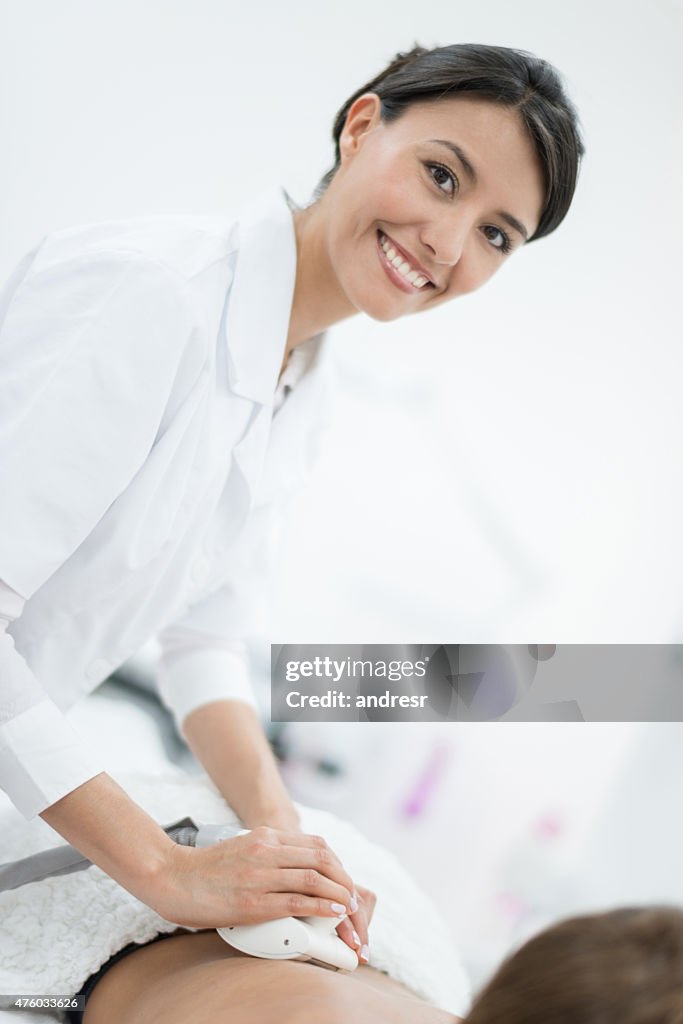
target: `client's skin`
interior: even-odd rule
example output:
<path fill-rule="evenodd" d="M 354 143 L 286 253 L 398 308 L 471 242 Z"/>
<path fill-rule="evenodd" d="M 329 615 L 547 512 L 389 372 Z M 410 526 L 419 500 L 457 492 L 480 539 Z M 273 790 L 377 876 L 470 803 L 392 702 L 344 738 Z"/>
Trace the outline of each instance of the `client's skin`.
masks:
<path fill-rule="evenodd" d="M 366 965 L 351 973 L 334 972 L 305 962 L 263 960 L 232 950 L 214 930 L 192 933 L 179 928 L 174 937 L 142 948 L 111 967 L 92 991 L 83 1018 L 83 1024 L 218 1024 L 350 1024 L 455 1024 L 460 1019 L 427 1003 L 397 981 Z"/>

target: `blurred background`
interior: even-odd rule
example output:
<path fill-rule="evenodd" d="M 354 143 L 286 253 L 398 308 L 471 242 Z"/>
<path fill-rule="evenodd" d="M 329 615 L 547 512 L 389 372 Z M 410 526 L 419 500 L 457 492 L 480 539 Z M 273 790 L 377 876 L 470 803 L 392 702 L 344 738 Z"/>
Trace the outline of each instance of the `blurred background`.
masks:
<path fill-rule="evenodd" d="M 530 50 L 557 66 L 580 113 L 587 154 L 568 219 L 553 235 L 520 251 L 481 291 L 415 319 L 386 324 L 354 319 L 331 330 L 326 351 L 336 390 L 316 469 L 288 508 L 271 586 L 272 633 L 252 640 L 255 677 L 268 718 L 267 643 L 499 642 L 678 643 L 683 629 L 681 520 L 683 500 L 679 247 L 683 222 L 680 197 L 683 4 L 678 0 L 551 5 L 535 0 L 476 4 L 442 0 L 420 9 L 407 1 L 349 0 L 343 5 L 212 0 L 0 1 L 0 279 L 47 231 L 82 222 L 165 212 L 226 212 L 277 183 L 303 204 L 333 160 L 331 125 L 340 104 L 402 49 L 480 41 Z M 628 901 L 683 899 L 681 800 L 683 728 L 680 724 L 334 724 L 270 729 L 289 784 L 297 799 L 337 811 L 395 850 L 448 916 L 474 980 L 481 979 L 506 949 L 536 927 L 573 910 Z M 153 643 L 104 694 L 155 720 L 166 753 L 194 769 L 164 712 L 147 692 L 155 655 Z"/>

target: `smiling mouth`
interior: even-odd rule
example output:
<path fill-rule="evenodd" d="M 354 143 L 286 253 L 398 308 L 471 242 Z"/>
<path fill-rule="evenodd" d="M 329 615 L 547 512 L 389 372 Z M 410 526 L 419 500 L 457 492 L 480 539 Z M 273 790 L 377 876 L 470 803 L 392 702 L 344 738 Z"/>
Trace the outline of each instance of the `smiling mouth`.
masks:
<path fill-rule="evenodd" d="M 396 286 L 409 293 L 424 291 L 435 288 L 434 283 L 417 269 L 413 267 L 392 241 L 379 229 L 377 232 L 378 248 L 380 259 L 387 275 Z"/>

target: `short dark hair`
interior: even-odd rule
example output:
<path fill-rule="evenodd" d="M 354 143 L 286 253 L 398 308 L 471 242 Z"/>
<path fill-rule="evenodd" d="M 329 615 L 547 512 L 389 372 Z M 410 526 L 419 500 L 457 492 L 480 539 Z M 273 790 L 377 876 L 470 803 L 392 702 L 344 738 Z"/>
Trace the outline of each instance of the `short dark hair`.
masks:
<path fill-rule="evenodd" d="M 547 62 L 523 50 L 480 44 L 456 44 L 429 50 L 416 44 L 409 52 L 398 53 L 381 73 L 354 92 L 338 111 L 333 125 L 332 134 L 335 146 L 335 163 L 319 182 L 313 197 L 317 200 L 326 190 L 340 166 L 339 141 L 350 107 L 357 98 L 367 92 L 377 93 L 381 101 L 381 118 L 386 125 L 398 119 L 411 105 L 421 102 L 435 102 L 443 98 L 461 94 L 475 95 L 517 111 L 532 140 L 544 174 L 545 200 L 538 227 L 528 241 L 536 240 L 551 233 L 564 219 L 574 195 L 580 162 L 585 152 L 576 111 L 566 94 L 558 71 Z"/>
<path fill-rule="evenodd" d="M 683 910 L 677 907 L 657 906 L 619 909 L 599 914 L 579 916 L 559 923 L 534 937 L 505 961 L 475 1001 L 465 1024 L 647 1024 L 683 1024 Z"/>

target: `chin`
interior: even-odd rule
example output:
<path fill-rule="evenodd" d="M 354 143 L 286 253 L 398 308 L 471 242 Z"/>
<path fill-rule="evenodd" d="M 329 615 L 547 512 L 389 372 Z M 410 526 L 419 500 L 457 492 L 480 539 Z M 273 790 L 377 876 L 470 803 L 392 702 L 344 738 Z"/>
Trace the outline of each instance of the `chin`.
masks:
<path fill-rule="evenodd" d="M 399 313 L 400 312 L 391 313 L 387 311 L 378 311 L 376 312 L 369 309 L 363 309 L 362 312 L 372 319 L 378 322 L 391 322 L 409 314 L 405 312 Z"/>
<path fill-rule="evenodd" d="M 387 297 L 375 293 L 368 297 L 361 295 L 354 304 L 359 311 L 374 320 L 380 322 L 390 322 L 419 311 L 419 306 L 413 309 L 408 308 L 410 303 L 390 302 Z"/>

